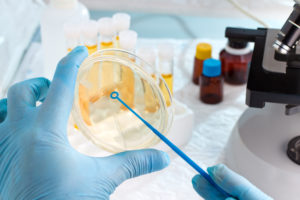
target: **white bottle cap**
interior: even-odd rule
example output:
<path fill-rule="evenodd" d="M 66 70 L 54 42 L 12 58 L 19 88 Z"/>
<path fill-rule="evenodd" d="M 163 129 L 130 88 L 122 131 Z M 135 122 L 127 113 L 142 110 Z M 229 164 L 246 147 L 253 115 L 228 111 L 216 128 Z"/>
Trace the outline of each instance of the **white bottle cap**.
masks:
<path fill-rule="evenodd" d="M 78 39 L 79 41 L 80 36 L 81 24 L 77 23 L 65 23 L 63 28 L 64 34 L 67 40 L 68 38 L 72 39 Z"/>
<path fill-rule="evenodd" d="M 114 27 L 112 18 L 106 17 L 102 18 L 101 17 L 98 21 L 98 26 L 100 35 L 109 37 L 111 36 L 112 38 L 115 34 L 115 29 Z"/>
<path fill-rule="evenodd" d="M 167 61 L 171 61 L 174 57 L 174 49 L 173 45 L 166 43 L 158 45 L 159 58 L 162 60 Z"/>
<path fill-rule="evenodd" d="M 84 38 L 89 40 L 93 40 L 97 39 L 98 33 L 98 25 L 97 21 L 93 20 L 90 20 L 88 21 L 82 25 L 81 31 Z"/>
<path fill-rule="evenodd" d="M 81 24 L 77 23 L 65 23 L 63 28 L 66 44 L 68 49 L 72 49 L 79 45 L 80 43 L 80 38 Z"/>
<path fill-rule="evenodd" d="M 130 22 L 131 18 L 130 15 L 129 15 L 125 13 L 118 13 L 114 14 L 112 18 L 113 20 L 113 22 L 116 32 L 118 32 L 118 33 L 124 30 L 128 30 L 130 27 Z"/>
<path fill-rule="evenodd" d="M 63 9 L 72 9 L 76 7 L 78 2 L 78 0 L 50 0 L 50 5 L 56 8 Z"/>
<path fill-rule="evenodd" d="M 126 50 L 130 51 L 134 51 L 134 50 L 136 46 L 137 40 L 137 36 L 138 36 L 136 32 L 131 30 L 124 30 L 119 33 L 119 42 L 120 48 Z"/>
<path fill-rule="evenodd" d="M 143 47 L 145 48 L 140 48 L 137 53 L 138 56 L 145 61 L 151 65 L 153 66 L 151 67 L 156 67 L 156 58 L 154 50 L 151 48 L 147 48 Z"/>

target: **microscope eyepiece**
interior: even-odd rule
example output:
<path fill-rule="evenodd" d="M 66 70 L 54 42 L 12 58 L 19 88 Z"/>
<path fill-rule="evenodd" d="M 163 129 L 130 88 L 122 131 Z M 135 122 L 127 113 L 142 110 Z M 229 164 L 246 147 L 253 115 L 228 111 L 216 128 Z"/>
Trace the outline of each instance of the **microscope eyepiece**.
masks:
<path fill-rule="evenodd" d="M 292 48 L 293 49 L 298 44 L 300 37 L 300 4 L 296 3 L 293 10 L 291 14 L 280 31 L 277 36 L 277 40 L 274 42 L 273 46 L 278 53 L 282 54 L 288 54 Z"/>

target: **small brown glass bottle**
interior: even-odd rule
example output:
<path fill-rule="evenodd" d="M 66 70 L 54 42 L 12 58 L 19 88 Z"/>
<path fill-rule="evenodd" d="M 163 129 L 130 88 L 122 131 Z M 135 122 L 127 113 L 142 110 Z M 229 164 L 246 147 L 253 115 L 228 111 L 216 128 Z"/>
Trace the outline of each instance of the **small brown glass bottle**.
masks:
<path fill-rule="evenodd" d="M 208 59 L 204 61 L 203 66 L 203 71 L 202 75 L 200 79 L 200 100 L 205 103 L 210 104 L 215 104 L 220 103 L 223 99 L 223 85 L 224 83 L 223 78 L 221 74 L 221 63 L 219 60 L 213 59 Z"/>
<path fill-rule="evenodd" d="M 192 79 L 193 83 L 198 85 L 199 83 L 199 79 L 201 76 L 203 69 L 203 63 L 205 59 L 211 58 L 212 51 L 212 47 L 210 44 L 206 43 L 199 43 L 196 48 L 196 52 L 194 60 L 194 64 L 193 75 Z"/>
<path fill-rule="evenodd" d="M 225 48 L 220 53 L 220 59 L 222 63 L 222 73 L 224 77 L 226 82 L 230 84 L 237 85 L 243 84 L 247 82 L 248 70 L 249 62 L 250 64 L 252 56 L 252 52 L 248 47 L 247 42 L 235 40 L 229 40 L 228 43 Z"/>

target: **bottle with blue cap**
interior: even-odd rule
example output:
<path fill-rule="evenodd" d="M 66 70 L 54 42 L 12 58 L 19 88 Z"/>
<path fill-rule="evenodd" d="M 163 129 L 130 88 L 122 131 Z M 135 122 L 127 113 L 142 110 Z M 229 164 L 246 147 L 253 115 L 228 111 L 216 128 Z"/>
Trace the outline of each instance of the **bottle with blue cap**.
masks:
<path fill-rule="evenodd" d="M 203 70 L 202 75 L 200 79 L 200 100 L 205 103 L 210 104 L 215 104 L 220 103 L 223 99 L 223 87 L 224 83 L 223 78 L 221 72 L 221 64 L 220 60 L 214 59 L 208 59 L 204 61 L 203 66 Z"/>

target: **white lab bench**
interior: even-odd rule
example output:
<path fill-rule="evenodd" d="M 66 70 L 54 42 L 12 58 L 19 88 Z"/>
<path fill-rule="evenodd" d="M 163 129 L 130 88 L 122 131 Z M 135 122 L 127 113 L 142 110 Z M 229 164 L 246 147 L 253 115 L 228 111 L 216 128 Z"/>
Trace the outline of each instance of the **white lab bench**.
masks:
<path fill-rule="evenodd" d="M 150 45 L 155 48 L 159 43 L 168 42 L 173 43 L 175 51 L 174 86 L 174 98 L 185 104 L 194 111 L 195 119 L 193 133 L 192 137 L 189 143 L 182 149 L 203 168 L 225 161 L 224 152 L 226 144 L 235 123 L 246 108 L 245 99 L 246 86 L 232 86 L 225 84 L 224 93 L 224 101 L 217 105 L 206 105 L 200 102 L 199 97 L 199 86 L 194 85 L 191 81 L 196 43 L 203 41 L 211 43 L 213 47 L 213 57 L 218 58 L 218 54 L 220 50 L 225 44 L 226 40 L 213 40 L 209 39 L 193 40 L 139 39 L 138 46 Z M 191 182 L 192 177 L 197 173 L 194 170 L 175 154 L 169 152 L 171 156 L 171 164 L 163 171 L 130 180 L 120 185 L 111 197 L 112 200 L 156 200 L 165 199 L 172 200 L 201 199 L 193 189 Z M 45 76 L 47 77 L 50 72 L 43 68 L 42 56 L 40 43 L 32 43 L 26 54 L 14 79 L 15 82 L 34 77 Z M 70 137 L 73 137 L 73 142 L 77 149 L 82 152 L 93 155 L 98 155 L 97 149 L 74 129 L 70 127 Z"/>

